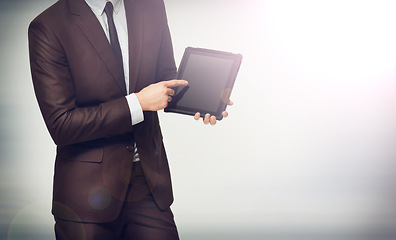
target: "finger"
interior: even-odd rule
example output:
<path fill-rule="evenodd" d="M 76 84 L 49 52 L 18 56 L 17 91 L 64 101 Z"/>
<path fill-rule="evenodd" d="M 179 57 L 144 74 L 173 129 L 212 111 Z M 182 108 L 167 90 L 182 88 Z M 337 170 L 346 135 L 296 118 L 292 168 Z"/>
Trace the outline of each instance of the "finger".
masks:
<path fill-rule="evenodd" d="M 204 118 L 203 122 L 205 123 L 203 124 L 207 124 L 205 125 L 209 124 L 210 119 L 210 115 L 211 114 L 207 113 Z"/>
<path fill-rule="evenodd" d="M 227 104 L 227 105 L 232 106 L 234 104 L 233 101 L 229 100 Z"/>
<path fill-rule="evenodd" d="M 168 96 L 168 102 L 171 102 L 172 101 L 172 97 L 170 96 Z"/>
<path fill-rule="evenodd" d="M 183 86 L 188 85 L 188 82 L 185 80 L 178 80 L 174 79 L 174 80 L 163 81 L 163 83 L 166 87 L 170 88 L 178 86 Z"/>
<path fill-rule="evenodd" d="M 199 120 L 200 118 L 200 114 L 198 111 L 194 116 L 195 121 L 196 120 Z"/>
<path fill-rule="evenodd" d="M 167 88 L 167 93 L 169 96 L 173 96 L 175 93 L 175 91 L 173 89 L 169 88 Z"/>
<path fill-rule="evenodd" d="M 215 116 L 211 116 L 210 119 L 210 123 L 211 125 L 215 125 L 216 123 L 216 117 Z"/>
<path fill-rule="evenodd" d="M 222 115 L 224 118 L 228 117 L 228 112 L 227 111 L 223 111 L 222 114 Z"/>

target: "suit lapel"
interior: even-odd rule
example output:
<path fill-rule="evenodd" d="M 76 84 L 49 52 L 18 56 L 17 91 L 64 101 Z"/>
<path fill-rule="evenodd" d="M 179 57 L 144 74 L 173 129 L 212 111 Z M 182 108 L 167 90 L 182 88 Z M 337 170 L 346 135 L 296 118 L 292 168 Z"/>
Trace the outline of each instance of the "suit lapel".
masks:
<path fill-rule="evenodd" d="M 136 87 L 139 71 L 140 61 L 142 52 L 142 48 L 144 19 L 145 16 L 139 16 L 144 12 L 140 10 L 138 5 L 135 0 L 124 0 L 125 4 L 125 8 L 127 20 L 128 30 L 129 54 L 129 65 L 130 79 L 129 92 L 131 93 L 137 91 Z"/>
<path fill-rule="evenodd" d="M 123 95 L 126 95 L 126 87 L 124 78 L 122 68 L 117 62 L 115 55 L 112 50 L 111 46 L 101 26 L 96 17 L 84 0 L 68 0 L 71 11 L 75 16 L 75 24 L 80 28 L 92 45 L 108 69 Z"/>

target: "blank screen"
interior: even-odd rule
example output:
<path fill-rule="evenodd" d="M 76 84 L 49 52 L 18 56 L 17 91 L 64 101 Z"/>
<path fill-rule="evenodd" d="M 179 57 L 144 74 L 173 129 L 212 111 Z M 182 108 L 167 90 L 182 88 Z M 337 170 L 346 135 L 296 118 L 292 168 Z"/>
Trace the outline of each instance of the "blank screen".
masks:
<path fill-rule="evenodd" d="M 211 56 L 200 55 L 191 53 L 188 59 L 188 64 L 186 64 L 184 70 L 179 78 L 189 81 L 188 89 L 184 94 L 182 98 L 177 102 L 177 106 L 182 107 L 187 107 L 191 108 L 193 106 L 198 109 L 204 109 L 210 112 L 216 112 L 219 106 L 222 94 L 226 86 L 233 63 L 232 59 L 219 58 Z M 177 93 L 184 91 L 180 87 Z"/>

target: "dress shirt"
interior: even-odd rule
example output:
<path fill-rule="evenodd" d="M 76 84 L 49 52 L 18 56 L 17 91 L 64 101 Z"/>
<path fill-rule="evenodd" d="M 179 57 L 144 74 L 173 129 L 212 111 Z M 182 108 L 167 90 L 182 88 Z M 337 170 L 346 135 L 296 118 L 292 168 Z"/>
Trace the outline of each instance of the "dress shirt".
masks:
<path fill-rule="evenodd" d="M 86 0 L 85 1 L 91 9 L 97 18 L 103 29 L 110 44 L 109 26 L 108 25 L 107 16 L 104 10 L 106 3 L 109 1 L 113 4 L 114 11 L 113 14 L 114 23 L 116 28 L 122 55 L 124 73 L 126 88 L 127 92 L 129 92 L 129 59 L 128 32 L 124 0 Z M 143 112 L 140 104 L 135 94 L 133 93 L 126 96 L 126 99 L 130 110 L 132 125 L 142 122 L 144 119 Z M 133 162 L 140 161 L 139 155 L 137 151 L 136 143 L 134 143 L 135 147 L 135 152 Z"/>
<path fill-rule="evenodd" d="M 127 92 L 129 92 L 129 68 L 128 33 L 126 15 L 125 8 L 123 0 L 111 0 L 109 1 L 113 4 L 114 10 L 113 16 L 116 29 L 122 54 L 123 65 L 126 88 Z M 109 26 L 108 28 L 107 16 L 104 10 L 106 4 L 108 0 L 85 0 L 97 18 L 103 29 L 110 43 Z M 133 93 L 126 96 L 126 97 L 130 111 L 132 121 L 132 125 L 142 122 L 144 119 L 143 112 L 140 104 L 135 94 Z"/>

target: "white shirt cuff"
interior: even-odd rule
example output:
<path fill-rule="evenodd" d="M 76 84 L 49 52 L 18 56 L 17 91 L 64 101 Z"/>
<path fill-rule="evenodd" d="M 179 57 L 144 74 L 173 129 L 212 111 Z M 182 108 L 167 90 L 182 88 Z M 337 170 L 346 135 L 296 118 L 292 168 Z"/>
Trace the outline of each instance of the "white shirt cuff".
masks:
<path fill-rule="evenodd" d="M 143 121 L 144 121 L 144 117 L 142 109 L 138 100 L 135 94 L 133 93 L 131 94 L 126 96 L 126 98 L 130 111 L 131 116 L 132 124 L 133 125 L 137 124 Z"/>

